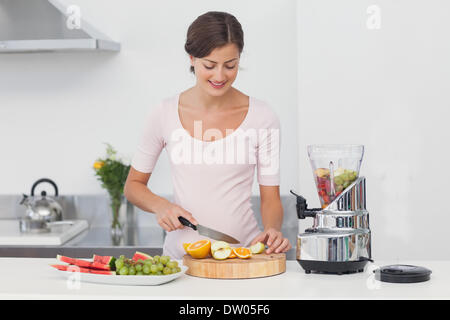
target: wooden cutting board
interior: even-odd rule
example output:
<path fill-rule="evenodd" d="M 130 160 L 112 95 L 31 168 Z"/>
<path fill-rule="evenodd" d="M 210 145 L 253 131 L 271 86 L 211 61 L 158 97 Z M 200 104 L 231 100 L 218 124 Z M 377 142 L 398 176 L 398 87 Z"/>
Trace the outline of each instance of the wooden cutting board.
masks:
<path fill-rule="evenodd" d="M 222 260 L 217 260 L 211 257 L 210 258 L 198 259 L 193 258 L 189 255 L 185 255 L 183 258 L 183 264 L 189 268 L 186 273 L 188 275 L 207 278 L 224 279 L 241 279 L 263 277 L 276 275 L 285 272 L 286 268 L 286 257 L 285 253 L 280 253 L 268 254 L 263 253 L 253 255 L 250 259 L 241 259 L 237 258 Z"/>

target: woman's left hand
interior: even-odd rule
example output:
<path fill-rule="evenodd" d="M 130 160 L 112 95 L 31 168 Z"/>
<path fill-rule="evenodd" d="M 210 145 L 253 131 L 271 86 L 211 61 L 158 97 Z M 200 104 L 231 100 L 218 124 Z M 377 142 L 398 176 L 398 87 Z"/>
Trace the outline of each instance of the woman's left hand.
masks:
<path fill-rule="evenodd" d="M 282 233 L 274 228 L 270 228 L 260 233 L 257 237 L 255 237 L 251 244 L 252 245 L 258 242 L 262 242 L 268 246 L 266 253 L 269 254 L 274 252 L 276 253 L 285 252 L 292 248 L 292 247 L 288 239 L 283 237 Z"/>

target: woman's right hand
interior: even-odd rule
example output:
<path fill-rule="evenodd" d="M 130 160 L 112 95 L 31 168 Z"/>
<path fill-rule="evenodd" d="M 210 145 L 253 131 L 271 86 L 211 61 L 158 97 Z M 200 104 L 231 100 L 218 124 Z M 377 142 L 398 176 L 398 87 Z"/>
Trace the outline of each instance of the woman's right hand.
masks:
<path fill-rule="evenodd" d="M 189 220 L 192 224 L 197 225 L 198 223 L 191 213 L 187 211 L 181 207 L 166 200 L 156 208 L 155 212 L 158 224 L 165 230 L 168 232 L 184 228 L 184 227 L 179 220 L 178 217 L 181 216 Z"/>

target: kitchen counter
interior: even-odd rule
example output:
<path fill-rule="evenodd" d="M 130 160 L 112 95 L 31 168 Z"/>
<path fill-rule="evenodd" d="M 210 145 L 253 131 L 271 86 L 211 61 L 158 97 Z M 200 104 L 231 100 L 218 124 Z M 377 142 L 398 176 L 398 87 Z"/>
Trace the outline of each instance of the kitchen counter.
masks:
<path fill-rule="evenodd" d="M 408 284 L 397 284 L 385 283 L 374 280 L 372 270 L 379 266 L 398 263 L 391 261 L 386 261 L 368 265 L 364 273 L 341 275 L 305 274 L 296 261 L 287 261 L 287 269 L 285 273 L 270 277 L 239 280 L 207 279 L 185 275 L 171 282 L 158 286 L 119 286 L 90 283 L 81 283 L 79 288 L 68 287 L 66 279 L 48 265 L 58 262 L 53 258 L 0 258 L 0 284 L 0 299 L 168 299 L 306 299 L 450 299 L 450 261 L 402 261 L 402 264 L 411 264 L 423 266 L 432 270 L 431 280 L 422 283 Z"/>

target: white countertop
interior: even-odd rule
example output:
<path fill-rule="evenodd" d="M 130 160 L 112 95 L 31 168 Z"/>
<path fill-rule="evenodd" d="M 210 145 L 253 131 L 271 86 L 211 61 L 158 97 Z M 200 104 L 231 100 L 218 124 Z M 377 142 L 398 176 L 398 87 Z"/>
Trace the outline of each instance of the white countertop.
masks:
<path fill-rule="evenodd" d="M 66 225 L 58 225 L 51 227 L 49 233 L 21 233 L 19 225 L 19 220 L 15 219 L 2 219 L 0 222 L 0 245 L 5 246 L 18 246 L 22 245 L 35 246 L 58 246 L 63 244 L 85 230 L 89 227 L 87 220 L 72 220 L 74 224 Z"/>
<path fill-rule="evenodd" d="M 391 261 L 378 262 L 367 266 L 364 273 L 341 275 L 306 274 L 296 261 L 287 261 L 287 269 L 285 273 L 276 276 L 253 279 L 231 280 L 199 278 L 185 275 L 171 282 L 158 286 L 124 286 L 106 285 L 91 283 L 82 283 L 78 289 L 71 289 L 65 278 L 60 276 L 49 264 L 58 263 L 56 259 L 32 258 L 0 258 L 0 299 L 137 299 L 165 299 L 169 298 L 174 299 L 291 299 L 450 299 L 450 261 L 402 261 L 401 264 L 411 264 L 426 267 L 432 270 L 431 279 L 426 282 L 411 284 L 395 284 L 381 282 L 374 280 L 372 270 L 380 266 L 399 263 Z"/>

